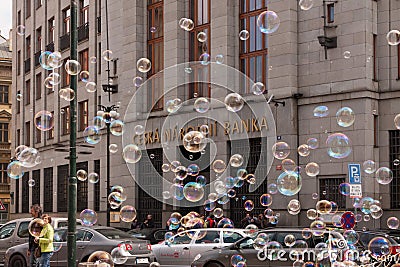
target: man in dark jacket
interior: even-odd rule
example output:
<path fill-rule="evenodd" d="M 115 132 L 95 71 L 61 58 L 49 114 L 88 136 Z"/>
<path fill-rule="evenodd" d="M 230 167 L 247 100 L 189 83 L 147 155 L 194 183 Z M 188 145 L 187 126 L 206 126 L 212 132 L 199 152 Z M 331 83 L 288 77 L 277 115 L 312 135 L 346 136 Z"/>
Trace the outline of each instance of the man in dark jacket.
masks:
<path fill-rule="evenodd" d="M 29 266 L 32 267 L 36 267 L 37 265 L 37 260 L 34 255 L 34 252 L 35 250 L 38 246 L 38 244 L 34 242 L 35 238 L 35 237 L 30 234 L 29 235 L 29 247 L 27 253 L 28 258 L 29 256 Z M 41 218 L 42 214 L 42 209 L 39 204 L 35 204 L 31 206 L 31 214 L 33 218 L 33 219 L 40 218 Z"/>
<path fill-rule="evenodd" d="M 153 215 L 149 214 L 146 216 L 146 220 L 141 224 L 141 228 L 139 229 L 154 228 L 155 228 L 155 225 L 153 219 L 152 221 L 152 216 Z"/>

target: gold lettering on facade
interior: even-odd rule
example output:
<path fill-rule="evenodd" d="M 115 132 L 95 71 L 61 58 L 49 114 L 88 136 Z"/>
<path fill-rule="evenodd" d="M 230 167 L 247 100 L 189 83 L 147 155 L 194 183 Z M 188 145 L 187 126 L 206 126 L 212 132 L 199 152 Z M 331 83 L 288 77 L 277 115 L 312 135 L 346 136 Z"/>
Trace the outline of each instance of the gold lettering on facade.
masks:
<path fill-rule="evenodd" d="M 249 121 L 248 119 L 246 120 L 241 120 L 241 130 L 242 128 L 241 132 L 243 132 L 244 129 L 246 132 L 249 132 Z"/>
<path fill-rule="evenodd" d="M 267 121 L 265 117 L 262 117 L 260 125 L 260 131 L 262 131 L 262 129 L 264 126 L 266 130 L 268 130 L 268 126 Z"/>
<path fill-rule="evenodd" d="M 157 127 L 154 134 L 154 140 L 155 144 L 157 141 L 159 144 L 160 141 L 158 129 Z"/>
<path fill-rule="evenodd" d="M 257 119 L 252 118 L 251 121 L 252 119 L 252 132 L 256 132 L 254 131 L 258 132 L 259 130 L 258 125 L 257 127 L 258 122 Z"/>
<path fill-rule="evenodd" d="M 229 134 L 229 130 L 230 124 L 229 122 L 225 122 L 224 125 L 224 134 L 227 135 Z"/>
<path fill-rule="evenodd" d="M 232 135 L 235 131 L 238 133 L 240 133 L 239 128 L 238 122 L 236 120 L 233 125 L 232 132 L 231 131 Z"/>

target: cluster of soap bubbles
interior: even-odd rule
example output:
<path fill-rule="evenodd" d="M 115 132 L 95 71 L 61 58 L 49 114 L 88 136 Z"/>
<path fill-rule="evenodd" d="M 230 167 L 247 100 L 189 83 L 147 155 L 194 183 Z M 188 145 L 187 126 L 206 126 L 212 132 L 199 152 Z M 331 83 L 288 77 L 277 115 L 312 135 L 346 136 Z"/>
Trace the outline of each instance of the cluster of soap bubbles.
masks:
<path fill-rule="evenodd" d="M 26 169 L 34 167 L 41 163 L 41 158 L 39 152 L 36 148 L 30 147 L 23 145 L 19 145 L 15 150 L 15 160 L 8 164 L 7 169 L 7 174 L 9 178 L 15 179 L 19 179 L 23 177 Z M 31 188 L 35 185 L 35 181 L 32 179 L 28 180 L 28 184 Z"/>

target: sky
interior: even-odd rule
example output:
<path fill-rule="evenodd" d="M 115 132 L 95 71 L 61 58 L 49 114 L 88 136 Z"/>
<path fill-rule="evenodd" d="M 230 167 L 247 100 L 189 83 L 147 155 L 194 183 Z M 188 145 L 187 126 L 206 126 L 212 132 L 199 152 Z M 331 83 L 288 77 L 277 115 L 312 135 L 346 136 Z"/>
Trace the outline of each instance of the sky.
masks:
<path fill-rule="evenodd" d="M 7 38 L 8 38 L 9 32 L 12 26 L 12 0 L 0 0 L 0 25 L 1 35 L 6 37 Z"/>

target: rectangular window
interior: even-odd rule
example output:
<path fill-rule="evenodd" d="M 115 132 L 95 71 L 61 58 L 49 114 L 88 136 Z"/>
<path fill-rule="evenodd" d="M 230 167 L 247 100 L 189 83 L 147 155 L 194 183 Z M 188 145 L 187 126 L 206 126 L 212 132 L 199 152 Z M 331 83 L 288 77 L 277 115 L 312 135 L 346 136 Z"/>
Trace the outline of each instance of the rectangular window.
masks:
<path fill-rule="evenodd" d="M 51 167 L 44 169 L 44 192 L 53 192 L 53 168 Z M 47 193 L 45 198 L 44 196 L 43 205 L 44 203 L 43 208 L 44 212 L 53 212 L 53 193 L 49 193 L 48 195 Z"/>
<path fill-rule="evenodd" d="M 36 76 L 36 80 L 35 84 L 36 88 L 35 92 L 36 98 L 35 96 L 36 100 L 37 100 L 41 98 L 41 94 L 42 82 L 42 77 L 41 73 L 38 73 Z"/>
<path fill-rule="evenodd" d="M 336 203 L 340 209 L 345 209 L 346 207 L 346 196 L 342 195 L 339 191 L 338 188 L 340 184 L 345 182 L 345 177 L 333 178 L 328 177 L 330 178 L 320 178 L 319 181 L 319 192 L 320 200 L 327 200 L 332 201 Z"/>
<path fill-rule="evenodd" d="M 55 37 L 55 21 L 54 17 L 53 17 L 48 20 L 48 43 L 54 43 Z"/>
<path fill-rule="evenodd" d="M 83 131 L 88 125 L 88 100 L 80 102 L 79 103 L 78 109 L 79 117 L 79 131 Z"/>
<path fill-rule="evenodd" d="M 21 25 L 21 10 L 19 10 L 17 14 L 17 25 Z"/>
<path fill-rule="evenodd" d="M 26 18 L 30 17 L 31 13 L 31 1 L 33 0 L 25 0 L 25 18 Z"/>
<path fill-rule="evenodd" d="M 379 122 L 378 118 L 379 118 L 377 114 L 375 114 L 373 115 L 374 121 L 373 120 L 374 126 L 373 124 L 374 128 L 374 147 L 378 147 L 379 145 Z"/>
<path fill-rule="evenodd" d="M 62 87 L 66 87 L 69 86 L 70 82 L 70 75 L 66 72 L 65 68 L 62 68 Z M 70 59 L 68 58 L 67 57 L 64 61 L 63 65 L 65 66 L 66 62 Z"/>
<path fill-rule="evenodd" d="M 68 165 L 57 166 L 57 212 L 67 212 L 67 203 L 68 205 L 67 190 L 69 173 L 69 169 Z"/>
<path fill-rule="evenodd" d="M 42 131 L 40 131 L 36 126 L 35 129 L 35 143 L 41 143 L 41 135 Z M 41 118 L 39 117 L 37 118 L 36 119 L 36 125 L 40 124 L 40 122 Z"/>
<path fill-rule="evenodd" d="M 33 171 L 32 172 L 32 178 L 35 182 L 35 186 L 32 187 L 32 204 L 40 204 L 40 170 L 35 170 Z"/>
<path fill-rule="evenodd" d="M 400 158 L 400 130 L 389 130 L 389 160 L 390 164 L 389 168 L 393 171 L 393 179 L 389 186 L 390 186 L 390 209 L 400 209 L 400 166 L 394 164 L 395 160 Z"/>
<path fill-rule="evenodd" d="M 81 65 L 81 70 L 84 71 L 88 71 L 89 69 L 89 51 L 87 48 L 79 53 L 79 61 Z"/>
<path fill-rule="evenodd" d="M 194 22 L 194 29 L 189 34 L 189 60 L 198 62 L 201 56 L 206 53 L 211 57 L 211 31 L 210 26 L 211 4 L 211 0 L 190 0 L 190 14 Z M 189 98 L 199 97 L 201 96 L 206 97 L 210 97 L 211 91 L 211 85 L 207 82 L 196 82 L 189 85 Z M 197 63 L 191 66 L 195 80 L 210 81 L 210 66 L 206 66 Z M 199 42 L 197 39 L 197 35 L 202 32 L 208 39 L 204 42 Z"/>
<path fill-rule="evenodd" d="M 333 23 L 334 21 L 334 3 L 331 3 L 327 5 L 327 22 L 329 23 Z"/>
<path fill-rule="evenodd" d="M 20 75 L 21 71 L 21 53 L 20 49 L 17 53 L 17 75 Z"/>
<path fill-rule="evenodd" d="M 163 1 L 150 1 L 147 7 L 148 15 L 148 22 L 149 26 L 147 47 L 148 53 L 148 57 L 152 63 L 152 67 L 148 74 L 148 79 L 163 69 L 164 65 L 163 24 L 164 26 L 163 17 Z M 150 108 L 150 110 L 163 110 L 163 75 L 159 75 L 152 78 L 151 84 L 149 84 L 150 87 L 148 99 L 148 105 Z M 157 29 L 156 31 L 152 31 L 149 29 L 153 27 Z"/>
<path fill-rule="evenodd" d="M 19 100 L 15 101 L 16 103 L 16 111 L 18 115 L 20 112 L 21 101 Z M 22 93 L 21 92 L 19 89 L 17 92 L 17 96 L 18 96 Z"/>
<path fill-rule="evenodd" d="M 378 81 L 378 74 L 377 65 L 378 67 L 377 60 L 377 35 L 375 34 L 373 34 L 373 79 L 374 81 Z"/>
<path fill-rule="evenodd" d="M 87 208 L 88 204 L 88 181 L 87 179 L 84 181 L 79 181 L 79 183 L 77 185 L 77 210 L 80 211 L 81 211 Z M 76 165 L 77 170 L 86 170 L 84 171 L 88 172 L 88 163 L 87 161 L 85 162 L 81 162 Z"/>
<path fill-rule="evenodd" d="M 66 34 L 70 32 L 70 18 L 71 12 L 70 7 L 67 7 L 67 8 L 63 10 L 63 34 Z"/>
<path fill-rule="evenodd" d="M 25 139 L 25 144 L 26 146 L 30 146 L 30 122 L 26 122 L 25 125 L 25 135 L 24 133 Z"/>
<path fill-rule="evenodd" d="M 100 182 L 96 182 L 98 183 L 94 183 L 94 192 L 93 197 L 94 207 L 94 211 L 100 211 Z M 100 160 L 95 160 L 94 163 L 94 172 L 100 175 Z"/>
<path fill-rule="evenodd" d="M 48 131 L 46 131 L 47 135 L 47 139 L 50 140 L 50 139 L 54 139 L 55 130 L 53 129 L 56 127 L 54 127 Z M 54 111 L 50 112 L 52 113 L 54 119 Z"/>
<path fill-rule="evenodd" d="M 70 107 L 68 106 L 63 108 L 62 108 L 61 114 L 61 118 L 62 126 L 61 124 L 62 130 L 62 135 L 66 135 L 70 133 Z"/>
<path fill-rule="evenodd" d="M 100 59 L 102 58 L 102 56 L 101 43 L 98 43 L 98 54 L 97 58 Z M 98 66 L 97 65 L 98 69 L 98 74 L 101 74 L 101 64 L 102 60 L 97 60 Z"/>
<path fill-rule="evenodd" d="M 19 209 L 20 198 L 19 200 L 20 193 L 19 186 L 20 182 L 19 179 L 16 179 L 15 182 L 15 197 L 14 195 L 15 203 L 15 213 L 18 214 L 20 210 Z"/>
<path fill-rule="evenodd" d="M 27 38 L 26 36 L 25 51 L 25 59 L 27 59 L 31 57 L 31 38 L 29 35 Z"/>
<path fill-rule="evenodd" d="M 398 45 L 397 46 L 397 60 L 398 66 L 397 65 L 398 74 L 398 78 L 396 79 L 400 80 L 400 44 Z"/>
<path fill-rule="evenodd" d="M 25 94 L 23 96 L 24 103 L 25 105 L 29 105 L 30 104 L 30 100 L 31 86 L 30 80 L 27 80 L 25 83 L 26 88 L 25 89 Z"/>
<path fill-rule="evenodd" d="M 1 163 L 0 165 L 1 169 L 1 173 L 0 182 L 2 184 L 10 184 L 10 178 L 8 177 L 7 170 L 8 163 Z"/>
<path fill-rule="evenodd" d="M 0 104 L 8 104 L 9 102 L 9 86 L 7 85 L 0 85 Z"/>
<path fill-rule="evenodd" d="M 252 85 L 250 81 L 259 82 L 266 84 L 268 71 L 267 62 L 268 58 L 267 57 L 268 52 L 267 45 L 267 39 L 266 35 L 260 32 L 257 26 L 257 19 L 258 15 L 267 10 L 267 1 L 265 0 L 257 1 L 257 5 L 252 1 L 240 0 L 241 4 L 240 13 L 240 31 L 247 30 L 249 34 L 249 38 L 244 41 L 240 41 L 240 70 L 245 74 L 240 81 L 241 94 L 250 94 Z M 249 79 L 244 77 L 249 77 Z"/>
<path fill-rule="evenodd" d="M 9 123 L 0 123 L 0 143 L 9 143 Z"/>
<path fill-rule="evenodd" d="M 18 147 L 21 143 L 21 133 L 20 129 L 17 129 L 16 136 L 16 143 Z"/>
<path fill-rule="evenodd" d="M 80 25 L 83 25 L 89 22 L 89 0 L 80 0 Z"/>
<path fill-rule="evenodd" d="M 36 48 L 36 52 L 41 51 L 42 51 L 42 29 L 40 26 L 36 31 L 36 45 L 35 43 Z"/>
<path fill-rule="evenodd" d="M 29 179 L 29 172 L 25 172 L 22 178 L 22 211 L 23 213 L 27 213 L 30 211 L 29 200 L 29 187 L 28 183 Z M 37 204 L 39 204 L 38 202 Z"/>

